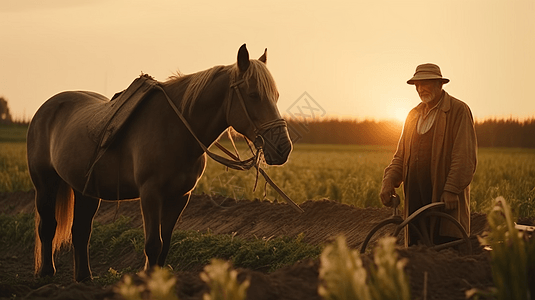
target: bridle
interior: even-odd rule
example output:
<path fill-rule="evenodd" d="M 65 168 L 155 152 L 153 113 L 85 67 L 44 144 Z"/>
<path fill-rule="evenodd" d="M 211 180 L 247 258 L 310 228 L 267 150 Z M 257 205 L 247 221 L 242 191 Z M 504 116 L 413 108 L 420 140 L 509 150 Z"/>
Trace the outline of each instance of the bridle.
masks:
<path fill-rule="evenodd" d="M 233 95 L 233 91 L 238 96 L 238 100 L 248 121 L 254 129 L 255 138 L 253 143 L 257 149 L 263 148 L 265 141 L 263 135 L 264 133 L 273 128 L 281 126 L 287 126 L 286 121 L 282 118 L 266 122 L 262 124 L 259 127 L 254 123 L 249 114 L 243 97 L 240 89 L 240 85 L 244 84 L 246 80 L 242 79 L 230 84 L 229 94 L 226 99 L 226 116 L 227 124 L 230 124 L 230 111 L 232 104 Z"/>
<path fill-rule="evenodd" d="M 248 122 L 253 126 L 256 140 L 252 141 L 256 149 L 256 151 L 251 158 L 244 160 L 240 160 L 233 156 L 233 161 L 212 152 L 201 142 L 183 115 L 175 104 L 170 98 L 164 89 L 160 85 L 156 85 L 156 88 L 160 90 L 165 96 L 169 104 L 176 114 L 198 143 L 204 152 L 210 157 L 216 161 L 230 168 L 238 170 L 248 170 L 254 166 L 258 168 L 262 158 L 264 142 L 263 133 L 272 128 L 279 126 L 288 126 L 284 118 L 266 122 L 258 127 L 252 120 L 249 114 L 239 87 L 239 86 L 245 82 L 243 79 L 230 84 L 229 94 L 225 100 L 226 102 L 226 111 L 227 125 L 229 119 L 231 106 L 233 97 L 233 91 L 235 91 Z"/>

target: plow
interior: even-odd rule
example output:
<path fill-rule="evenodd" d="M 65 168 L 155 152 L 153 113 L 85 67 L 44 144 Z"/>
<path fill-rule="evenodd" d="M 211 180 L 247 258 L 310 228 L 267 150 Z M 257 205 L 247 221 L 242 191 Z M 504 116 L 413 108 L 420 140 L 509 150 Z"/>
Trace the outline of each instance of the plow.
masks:
<path fill-rule="evenodd" d="M 395 225 L 394 230 L 390 236 L 397 237 L 404 228 L 408 226 L 417 234 L 421 242 L 426 246 L 437 251 L 447 248 L 465 244 L 467 250 L 467 254 L 472 254 L 472 246 L 469 237 L 460 223 L 454 218 L 443 211 L 445 204 L 442 202 L 437 202 L 426 205 L 422 207 L 404 219 L 401 215 L 398 208 L 400 201 L 398 195 L 393 195 L 391 199 L 393 204 L 393 215 L 375 225 L 365 238 L 359 252 L 364 253 L 372 237 L 381 229 L 387 226 Z M 450 242 L 438 244 L 433 240 L 433 235 L 427 228 L 427 220 L 436 222 L 437 220 L 451 222 L 459 231 L 462 235 L 462 238 Z"/>

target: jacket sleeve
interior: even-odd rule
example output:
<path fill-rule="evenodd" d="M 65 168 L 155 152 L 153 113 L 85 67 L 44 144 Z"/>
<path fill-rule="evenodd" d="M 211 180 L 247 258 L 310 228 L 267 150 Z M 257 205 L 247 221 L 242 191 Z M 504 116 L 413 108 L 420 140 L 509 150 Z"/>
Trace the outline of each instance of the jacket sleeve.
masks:
<path fill-rule="evenodd" d="M 408 124 L 411 116 L 412 110 L 408 116 L 406 121 L 400 138 L 398 144 L 396 151 L 391 162 L 388 167 L 384 171 L 383 182 L 388 180 L 397 188 L 400 186 L 403 180 L 403 172 L 404 158 L 406 154 L 406 147 L 405 149 L 406 142 L 406 138 Z"/>
<path fill-rule="evenodd" d="M 463 103 L 455 112 L 453 132 L 453 144 L 451 158 L 451 162 L 448 175 L 445 183 L 444 190 L 459 194 L 469 185 L 473 178 L 476 169 L 477 161 L 477 142 L 472 113 L 467 105 Z"/>

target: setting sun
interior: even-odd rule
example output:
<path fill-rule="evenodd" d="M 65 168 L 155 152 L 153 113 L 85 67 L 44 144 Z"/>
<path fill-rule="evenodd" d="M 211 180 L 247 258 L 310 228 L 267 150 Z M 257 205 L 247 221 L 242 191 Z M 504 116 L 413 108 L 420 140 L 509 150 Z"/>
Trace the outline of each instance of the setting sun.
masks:
<path fill-rule="evenodd" d="M 407 115 L 409 111 L 405 108 L 400 106 L 393 108 L 393 112 L 392 112 L 394 117 L 397 121 L 404 122 Z"/>
<path fill-rule="evenodd" d="M 418 104 L 412 99 L 407 99 L 401 98 L 402 99 L 391 99 L 386 102 L 388 106 L 384 108 L 386 116 L 387 114 L 389 119 L 395 120 L 403 123 L 405 120 L 410 110 Z"/>

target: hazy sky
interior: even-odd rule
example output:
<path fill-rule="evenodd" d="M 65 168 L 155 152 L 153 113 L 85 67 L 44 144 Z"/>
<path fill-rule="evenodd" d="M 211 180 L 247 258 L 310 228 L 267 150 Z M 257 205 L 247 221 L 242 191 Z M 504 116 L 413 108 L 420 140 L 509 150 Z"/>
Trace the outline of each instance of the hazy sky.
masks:
<path fill-rule="evenodd" d="M 268 47 L 268 64 L 280 91 L 279 109 L 283 114 L 306 91 L 328 114 L 348 117 L 382 119 L 403 118 L 419 101 L 414 87 L 406 84 L 419 63 L 433 62 L 441 66 L 443 75 L 452 81 L 444 87 L 450 94 L 466 102 L 477 119 L 512 116 L 522 118 L 535 117 L 535 96 L 532 91 L 535 80 L 535 0 L 430 0 L 408 1 L 395 0 L 341 1 L 170 1 L 105 0 L 97 1 L 47 0 L 0 1 L 0 95 L 6 98 L 15 117 L 31 117 L 42 103 L 54 94 L 66 90 L 92 90 L 110 97 L 116 92 L 126 88 L 142 71 L 162 81 L 176 71 L 188 74 L 218 65 L 227 65 L 235 62 L 237 50 L 245 42 L 252 57 L 257 58 Z"/>

